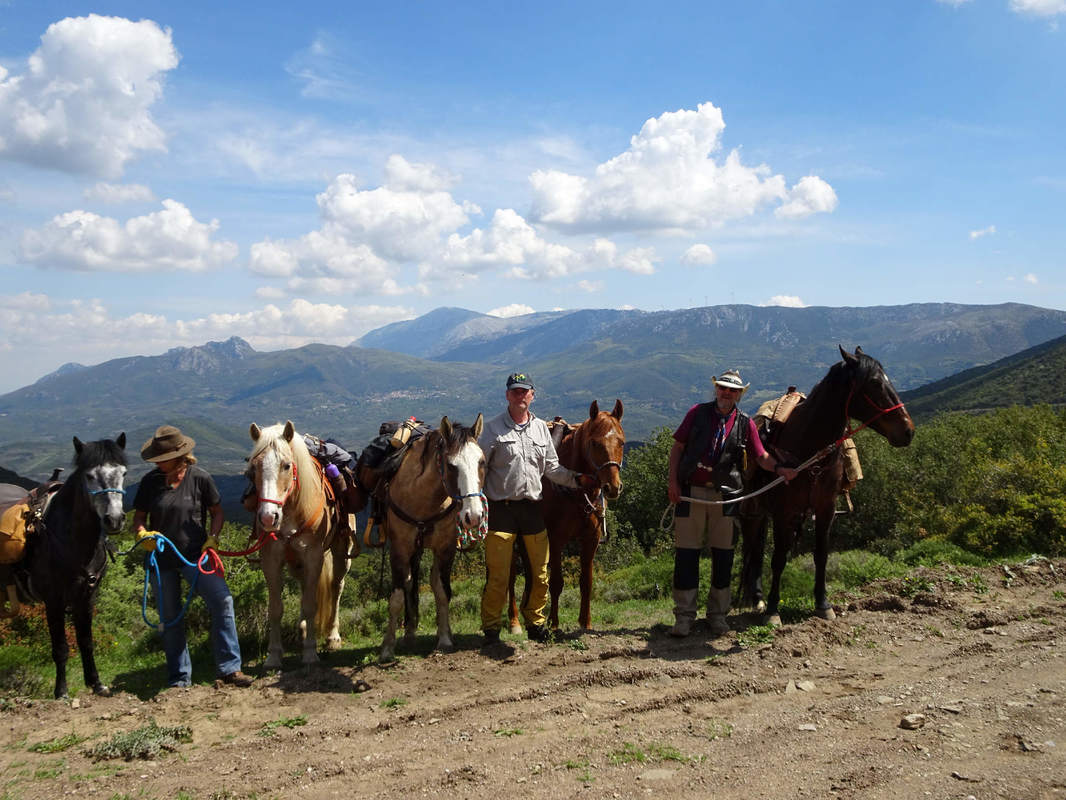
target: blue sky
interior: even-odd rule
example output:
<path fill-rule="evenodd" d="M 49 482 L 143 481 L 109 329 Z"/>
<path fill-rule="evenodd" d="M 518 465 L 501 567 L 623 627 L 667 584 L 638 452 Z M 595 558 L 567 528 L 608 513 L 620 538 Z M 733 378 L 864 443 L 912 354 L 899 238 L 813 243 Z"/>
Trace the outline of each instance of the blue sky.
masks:
<path fill-rule="evenodd" d="M 0 392 L 20 387 L 71 360 L 88 364 L 239 335 L 265 351 L 317 341 L 345 345 L 369 329 L 446 305 L 505 315 L 562 308 L 670 309 L 721 303 L 857 306 L 943 301 L 984 304 L 1013 301 L 1066 310 L 1066 0 L 673 3 L 664 9 L 626 2 L 462 3 L 67 2 L 0 0 Z"/>

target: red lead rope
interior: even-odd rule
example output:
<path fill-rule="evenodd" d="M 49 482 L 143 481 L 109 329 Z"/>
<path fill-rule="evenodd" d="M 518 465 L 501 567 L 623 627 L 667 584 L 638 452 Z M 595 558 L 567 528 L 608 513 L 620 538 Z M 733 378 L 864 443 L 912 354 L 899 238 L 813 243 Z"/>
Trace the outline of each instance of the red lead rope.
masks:
<path fill-rule="evenodd" d="M 872 408 L 876 409 L 878 413 L 876 414 L 857 428 L 851 428 L 850 404 L 854 391 L 853 387 L 849 394 L 845 409 L 846 429 L 844 435 L 835 442 L 833 446 L 840 446 L 846 439 L 851 438 L 857 433 L 870 425 L 874 421 L 882 416 L 904 407 L 904 403 L 902 401 L 888 408 L 881 409 L 864 391 L 863 397 Z"/>

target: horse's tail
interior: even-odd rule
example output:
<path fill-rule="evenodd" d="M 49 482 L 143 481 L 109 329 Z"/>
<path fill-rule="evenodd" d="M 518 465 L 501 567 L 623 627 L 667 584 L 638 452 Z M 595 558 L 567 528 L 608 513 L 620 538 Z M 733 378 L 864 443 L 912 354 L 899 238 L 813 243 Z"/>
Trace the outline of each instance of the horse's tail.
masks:
<path fill-rule="evenodd" d="M 333 560 L 332 553 L 327 549 L 324 556 L 316 591 L 317 602 L 316 606 L 315 625 L 318 638 L 322 639 L 329 635 L 331 631 L 332 614 L 334 608 L 333 585 Z"/>

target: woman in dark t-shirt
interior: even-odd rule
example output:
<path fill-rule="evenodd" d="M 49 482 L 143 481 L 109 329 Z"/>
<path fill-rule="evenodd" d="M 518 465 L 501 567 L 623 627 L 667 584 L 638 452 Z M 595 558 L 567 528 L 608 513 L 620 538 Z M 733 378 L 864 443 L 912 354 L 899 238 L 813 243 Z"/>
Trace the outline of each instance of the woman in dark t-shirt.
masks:
<path fill-rule="evenodd" d="M 168 548 L 157 554 L 160 575 L 150 572 L 154 590 L 161 599 L 163 620 L 173 620 L 181 613 L 182 577 L 207 604 L 211 623 L 210 637 L 218 675 L 223 682 L 237 686 L 250 686 L 253 679 L 241 672 L 241 656 L 235 624 L 232 596 L 221 574 L 201 574 L 196 566 L 209 539 L 215 547 L 224 519 L 218 490 L 209 473 L 197 466 L 192 451 L 195 441 L 173 426 L 163 425 L 142 448 L 141 457 L 157 467 L 142 479 L 134 501 L 133 531 L 140 538 L 147 532 L 159 532 L 171 541 L 186 561 Z M 165 628 L 162 635 L 167 664 L 169 686 L 191 686 L 191 664 L 183 619 Z M 155 549 L 154 539 L 146 539 L 146 546 Z"/>

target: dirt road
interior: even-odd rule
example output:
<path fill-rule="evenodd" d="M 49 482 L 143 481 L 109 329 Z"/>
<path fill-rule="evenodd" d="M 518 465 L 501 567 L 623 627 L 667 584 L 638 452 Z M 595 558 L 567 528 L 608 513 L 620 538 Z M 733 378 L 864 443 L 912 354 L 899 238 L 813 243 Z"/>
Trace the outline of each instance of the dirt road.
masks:
<path fill-rule="evenodd" d="M 403 659 L 392 667 L 322 667 L 313 673 L 263 677 L 250 690 L 200 686 L 168 691 L 146 702 L 131 696 L 14 705 L 2 711 L 1 798 L 44 798 L 92 794 L 99 797 L 194 798 L 348 797 L 569 798 L 711 797 L 716 798 L 1066 798 L 1066 560 L 994 568 L 922 570 L 912 579 L 870 587 L 868 595 L 839 604 L 836 622 L 812 619 L 780 629 L 769 643 L 739 642 L 736 633 L 710 643 L 700 632 L 681 642 L 668 638 L 664 625 L 638 631 L 602 631 L 544 646 L 520 641 L 481 652 L 472 641 L 455 653 Z M 113 733 L 141 727 L 153 718 L 161 725 L 190 725 L 193 740 L 154 761 L 91 761 L 85 748 Z M 28 747 L 73 733 L 94 738 L 60 753 L 36 753 Z M 358 679 L 369 682 L 369 691 L 354 691 Z"/>

